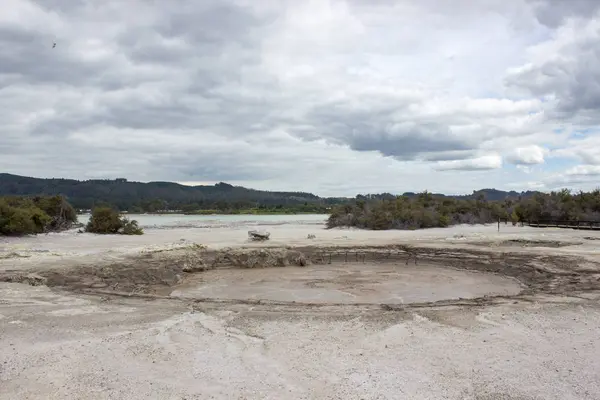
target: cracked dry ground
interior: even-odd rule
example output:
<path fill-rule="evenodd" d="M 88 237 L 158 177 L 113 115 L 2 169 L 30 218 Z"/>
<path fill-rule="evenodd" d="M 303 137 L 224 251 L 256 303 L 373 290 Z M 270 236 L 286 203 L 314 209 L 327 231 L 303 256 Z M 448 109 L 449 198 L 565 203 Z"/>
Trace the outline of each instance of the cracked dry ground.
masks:
<path fill-rule="evenodd" d="M 600 309 L 599 305 L 600 267 L 592 256 L 550 254 L 538 247 L 527 249 L 388 246 L 378 247 L 318 248 L 314 247 L 231 249 L 216 251 L 199 248 L 150 253 L 92 267 L 87 265 L 1 272 L 0 281 L 0 399 L 30 398 L 129 399 L 133 398 L 204 399 L 600 399 Z M 285 299 L 285 291 L 298 290 L 285 275 L 318 274 L 305 280 L 310 290 L 334 290 L 359 284 L 375 291 L 390 279 L 390 271 L 401 274 L 430 268 L 430 279 L 452 280 L 455 275 L 443 275 L 440 269 L 519 281 L 519 293 L 479 295 L 399 303 L 366 296 L 332 301 Z M 235 285 L 231 297 L 196 296 L 186 289 L 228 282 L 231 276 L 238 276 L 236 285 L 245 284 L 244 273 L 263 274 L 253 278 L 257 285 L 280 285 L 286 289 L 269 298 L 245 298 Z M 382 275 L 375 284 L 358 271 L 369 268 L 369 275 Z M 337 273 L 323 278 L 319 273 L 333 270 Z"/>

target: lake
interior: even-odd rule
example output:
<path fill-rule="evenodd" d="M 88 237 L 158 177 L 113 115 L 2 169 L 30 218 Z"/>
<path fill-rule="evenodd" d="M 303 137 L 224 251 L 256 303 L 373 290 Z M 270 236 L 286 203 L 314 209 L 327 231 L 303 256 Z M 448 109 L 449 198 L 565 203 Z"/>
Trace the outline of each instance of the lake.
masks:
<path fill-rule="evenodd" d="M 279 215 L 195 215 L 173 214 L 125 214 L 130 220 L 137 220 L 141 228 L 148 229 L 191 228 L 222 228 L 248 226 L 268 226 L 292 224 L 297 225 L 323 225 L 326 221 L 329 215 L 321 214 L 301 214 Z M 86 224 L 89 220 L 91 214 L 82 214 L 78 216 L 79 222 Z"/>

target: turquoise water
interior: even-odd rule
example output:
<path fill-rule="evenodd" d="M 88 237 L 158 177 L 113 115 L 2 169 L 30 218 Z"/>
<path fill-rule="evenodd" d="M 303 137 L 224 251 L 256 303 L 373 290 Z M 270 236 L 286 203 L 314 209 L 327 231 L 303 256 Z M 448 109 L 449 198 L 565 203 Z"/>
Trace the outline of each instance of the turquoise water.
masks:
<path fill-rule="evenodd" d="M 208 228 L 246 226 L 267 226 L 291 224 L 300 225 L 319 225 L 324 223 L 329 215 L 318 214 L 276 215 L 194 215 L 172 214 L 127 214 L 128 219 L 137 220 L 141 227 L 147 229 L 192 228 Z M 90 217 L 90 214 L 83 214 L 78 216 L 79 222 L 86 224 Z"/>

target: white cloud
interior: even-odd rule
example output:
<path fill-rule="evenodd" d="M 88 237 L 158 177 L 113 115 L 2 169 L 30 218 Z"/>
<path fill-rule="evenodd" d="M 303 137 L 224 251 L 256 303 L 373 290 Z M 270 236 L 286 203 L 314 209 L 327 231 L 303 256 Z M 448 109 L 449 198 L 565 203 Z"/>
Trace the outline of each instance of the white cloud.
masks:
<path fill-rule="evenodd" d="M 600 165 L 579 165 L 569 169 L 565 171 L 565 175 L 570 176 L 595 176 L 600 175 Z"/>
<path fill-rule="evenodd" d="M 577 165 L 561 173 L 551 175 L 546 179 L 545 184 L 549 189 L 571 188 L 575 186 L 581 190 L 592 190 L 599 187 L 598 180 L 598 176 L 600 176 L 600 165 Z"/>
<path fill-rule="evenodd" d="M 440 170 L 451 170 L 474 171 L 498 169 L 502 167 L 502 157 L 494 153 L 494 155 L 489 155 L 468 159 L 461 160 L 441 161 L 437 163 L 435 169 Z"/>
<path fill-rule="evenodd" d="M 547 151 L 543 148 L 534 144 L 529 146 L 517 148 L 506 157 L 507 161 L 513 164 L 527 166 L 545 163 L 545 155 Z"/>
<path fill-rule="evenodd" d="M 582 137 L 575 137 L 566 142 L 565 146 L 553 152 L 556 155 L 561 157 L 573 159 L 584 164 L 595 165 L 600 165 L 600 137 L 593 133 Z"/>

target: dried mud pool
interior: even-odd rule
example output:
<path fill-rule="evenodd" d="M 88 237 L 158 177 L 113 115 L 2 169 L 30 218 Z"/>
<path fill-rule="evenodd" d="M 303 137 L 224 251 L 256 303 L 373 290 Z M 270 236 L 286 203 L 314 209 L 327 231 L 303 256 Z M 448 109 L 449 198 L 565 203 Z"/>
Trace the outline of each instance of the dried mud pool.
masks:
<path fill-rule="evenodd" d="M 208 303 L 252 303 L 302 306 L 339 305 L 377 305 L 385 307 L 463 303 L 478 304 L 540 293 L 562 294 L 596 290 L 600 287 L 600 269 L 594 263 L 573 257 L 460 249 L 422 248 L 399 245 L 382 247 L 320 248 L 315 247 L 293 248 L 234 248 L 212 251 L 200 246 L 167 251 L 156 251 L 100 265 L 78 265 L 65 268 L 6 271 L 0 274 L 0 281 L 20 282 L 88 293 L 165 298 Z"/>
<path fill-rule="evenodd" d="M 522 290 L 521 284 L 515 279 L 492 274 L 460 270 L 429 265 L 405 265 L 401 263 L 338 263 L 329 265 L 314 265 L 302 267 L 247 269 L 227 269 L 207 271 L 173 291 L 170 295 L 183 298 L 207 298 L 241 300 L 266 300 L 282 302 L 335 304 L 358 303 L 378 303 L 400 304 L 465 298 L 469 299 L 491 295 L 516 295 Z"/>

